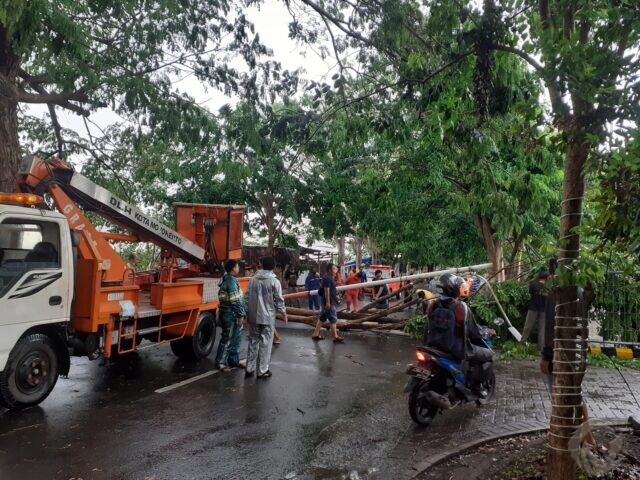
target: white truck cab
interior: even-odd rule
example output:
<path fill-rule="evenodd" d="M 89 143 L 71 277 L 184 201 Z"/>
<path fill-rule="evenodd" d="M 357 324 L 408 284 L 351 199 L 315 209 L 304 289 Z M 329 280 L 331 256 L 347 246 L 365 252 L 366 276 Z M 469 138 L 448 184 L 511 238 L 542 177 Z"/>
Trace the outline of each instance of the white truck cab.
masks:
<path fill-rule="evenodd" d="M 65 341 L 66 327 L 70 319 L 74 285 L 74 262 L 71 232 L 66 218 L 57 212 L 26 207 L 0 204 L 0 406 L 25 406 L 38 403 L 53 389 L 59 375 L 69 373 L 69 355 Z"/>

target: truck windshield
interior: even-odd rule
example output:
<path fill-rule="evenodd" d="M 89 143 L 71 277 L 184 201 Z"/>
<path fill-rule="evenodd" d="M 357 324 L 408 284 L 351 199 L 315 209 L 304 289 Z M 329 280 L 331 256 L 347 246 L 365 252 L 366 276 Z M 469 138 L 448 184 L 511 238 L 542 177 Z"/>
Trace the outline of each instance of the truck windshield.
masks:
<path fill-rule="evenodd" d="M 59 234 L 57 225 L 52 223 L 16 221 L 9 219 L 0 224 L 0 297 L 4 296 L 26 272 L 44 269 L 59 268 L 60 264 L 59 255 Z"/>

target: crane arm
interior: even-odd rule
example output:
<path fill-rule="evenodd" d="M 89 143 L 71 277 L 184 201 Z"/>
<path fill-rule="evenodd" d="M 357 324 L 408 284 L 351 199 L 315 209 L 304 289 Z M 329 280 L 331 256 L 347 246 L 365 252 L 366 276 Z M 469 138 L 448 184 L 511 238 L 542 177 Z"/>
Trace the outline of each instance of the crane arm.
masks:
<path fill-rule="evenodd" d="M 61 160 L 56 158 L 47 161 L 34 157 L 29 166 L 27 161 L 23 168 L 23 176 L 22 185 L 33 191 L 40 192 L 50 189 L 50 185 L 57 185 L 70 198 L 85 210 L 94 212 L 131 232 L 142 240 L 151 242 L 174 253 L 178 256 L 195 263 L 201 263 L 205 257 L 205 250 L 176 231 L 160 222 L 79 173 L 75 172 Z"/>

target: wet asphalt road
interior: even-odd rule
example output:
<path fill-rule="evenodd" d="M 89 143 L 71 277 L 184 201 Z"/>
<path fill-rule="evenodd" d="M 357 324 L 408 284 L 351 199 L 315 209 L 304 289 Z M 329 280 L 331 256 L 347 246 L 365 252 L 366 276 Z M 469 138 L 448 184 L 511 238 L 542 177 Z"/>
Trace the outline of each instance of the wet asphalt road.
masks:
<path fill-rule="evenodd" d="M 315 344 L 304 329 L 282 329 L 283 344 L 274 349 L 271 369 L 275 375 L 269 380 L 245 379 L 243 371 L 217 373 L 161 394 L 154 391 L 213 370 L 213 358 L 192 365 L 175 358 L 166 344 L 120 358 L 116 364 L 106 367 L 85 358 L 74 358 L 69 379 L 60 379 L 51 396 L 39 407 L 16 413 L 0 410 L 0 480 L 63 479 L 231 479 L 392 478 L 386 454 L 392 450 L 402 436 L 414 429 L 401 391 L 405 381 L 404 368 L 413 355 L 412 342 L 405 337 L 347 333 L 347 343 L 338 346 L 327 340 Z"/>

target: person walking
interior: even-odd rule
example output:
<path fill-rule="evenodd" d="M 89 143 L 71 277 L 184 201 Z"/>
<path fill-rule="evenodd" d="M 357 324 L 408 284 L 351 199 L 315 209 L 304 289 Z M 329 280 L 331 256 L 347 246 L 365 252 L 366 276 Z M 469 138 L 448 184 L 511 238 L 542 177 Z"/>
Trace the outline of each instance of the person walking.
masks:
<path fill-rule="evenodd" d="M 528 342 L 529 337 L 534 327 L 538 324 L 537 341 L 538 350 L 541 352 L 544 346 L 545 324 L 545 313 L 547 301 L 548 290 L 546 284 L 549 274 L 546 272 L 541 272 L 536 280 L 530 284 L 529 291 L 531 298 L 520 343 L 524 343 Z"/>
<path fill-rule="evenodd" d="M 335 275 L 337 268 L 330 262 L 326 267 L 326 271 L 325 275 L 322 279 L 322 285 L 319 292 L 323 303 L 323 307 L 318 321 L 317 321 L 315 329 L 312 335 L 312 339 L 317 341 L 325 339 L 319 334 L 324 321 L 329 321 L 332 336 L 335 343 L 342 343 L 345 339 L 337 334 L 336 288 Z"/>
<path fill-rule="evenodd" d="M 305 289 L 310 292 L 321 288 L 321 279 L 319 275 L 315 270 L 315 267 L 311 266 L 305 280 Z M 318 295 L 308 295 L 309 310 L 320 310 L 320 300 Z"/>
<path fill-rule="evenodd" d="M 346 312 L 351 311 L 355 313 L 359 310 L 359 293 L 360 289 L 350 289 L 346 291 L 346 306 L 347 304 Z M 346 285 L 352 285 L 360 283 L 360 280 L 355 268 L 356 267 L 352 267 L 347 278 L 345 282 Z"/>
<path fill-rule="evenodd" d="M 276 313 L 280 312 L 283 316 L 284 323 L 288 323 L 285 304 L 282 294 L 282 286 L 273 272 L 275 261 L 272 257 L 264 257 L 260 260 L 261 268 L 250 280 L 247 293 L 248 298 L 247 319 L 249 327 L 249 342 L 245 377 L 252 377 L 256 372 L 258 378 L 268 378 L 272 376 L 269 366 L 271 355 L 275 325 Z"/>
<path fill-rule="evenodd" d="M 235 260 L 226 260 L 224 267 L 226 272 L 219 286 L 218 298 L 220 303 L 219 313 L 222 326 L 222 332 L 217 352 L 215 363 L 216 368 L 223 371 L 228 371 L 235 367 L 239 367 L 239 349 L 240 345 L 244 319 L 246 312 L 244 296 L 237 279 L 239 272 L 239 263 Z"/>

